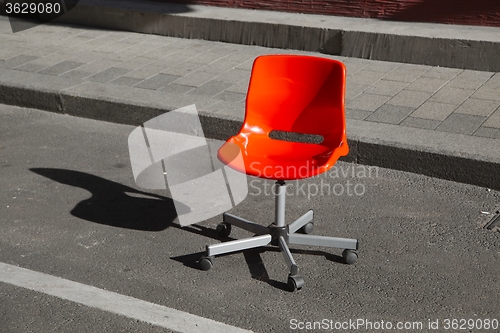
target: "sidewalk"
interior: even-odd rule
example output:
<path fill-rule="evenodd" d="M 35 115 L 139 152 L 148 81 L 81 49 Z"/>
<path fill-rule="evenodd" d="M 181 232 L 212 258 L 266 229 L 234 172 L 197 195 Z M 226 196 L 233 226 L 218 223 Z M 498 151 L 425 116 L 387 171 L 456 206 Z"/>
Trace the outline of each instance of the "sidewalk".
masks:
<path fill-rule="evenodd" d="M 11 32 L 8 19 L 0 15 L 0 102 L 113 122 L 137 125 L 167 111 L 194 103 L 201 112 L 205 134 L 209 137 L 224 139 L 237 132 L 244 115 L 244 102 L 251 66 L 255 57 L 262 54 L 285 53 L 308 54 L 338 59 L 346 63 L 348 75 L 346 99 L 347 132 L 350 142 L 351 152 L 347 160 L 393 168 L 492 188 L 500 190 L 500 77 L 498 73 L 369 60 L 328 55 L 311 52 L 288 50 L 106 30 L 82 27 L 47 24 L 15 34 Z"/>
<path fill-rule="evenodd" d="M 498 56 L 500 52 L 500 28 L 490 27 L 406 22 L 333 16 L 221 7 L 186 4 L 166 3 L 162 1 L 132 0 L 80 0 L 75 8 L 58 19 L 59 22 L 116 30 L 120 30 L 194 39 L 228 42 L 229 43 L 318 52 L 334 55 L 377 60 L 489 71 L 500 71 Z"/>

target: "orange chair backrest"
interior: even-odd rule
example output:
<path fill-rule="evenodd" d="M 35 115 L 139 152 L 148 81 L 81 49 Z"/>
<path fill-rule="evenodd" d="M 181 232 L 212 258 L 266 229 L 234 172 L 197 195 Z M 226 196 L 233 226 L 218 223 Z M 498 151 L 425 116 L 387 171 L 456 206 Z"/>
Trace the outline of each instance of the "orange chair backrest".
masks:
<path fill-rule="evenodd" d="M 245 128 L 259 128 L 268 134 L 273 130 L 321 135 L 325 138 L 323 144 L 331 144 L 336 145 L 345 140 L 344 96 L 345 92 L 345 66 L 339 61 L 318 57 L 295 55 L 270 55 L 257 57 L 253 65 L 246 102 Z"/>

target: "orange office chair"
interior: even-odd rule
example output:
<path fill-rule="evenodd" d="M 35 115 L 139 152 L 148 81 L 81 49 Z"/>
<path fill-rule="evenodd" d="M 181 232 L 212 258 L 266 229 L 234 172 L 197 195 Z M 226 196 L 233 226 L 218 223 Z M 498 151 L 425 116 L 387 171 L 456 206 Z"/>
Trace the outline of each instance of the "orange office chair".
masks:
<path fill-rule="evenodd" d="M 289 267 L 288 286 L 293 291 L 302 288 L 304 281 L 298 274 L 298 268 L 287 245 L 294 244 L 344 248 L 343 255 L 345 262 L 350 264 L 357 261 L 358 240 L 350 239 L 308 235 L 313 229 L 313 211 L 311 210 L 289 225 L 285 225 L 285 208 L 286 188 L 285 181 L 307 178 L 326 172 L 334 165 L 339 157 L 347 155 L 349 150 L 345 132 L 344 101 L 345 87 L 345 66 L 339 61 L 316 57 L 296 55 L 270 55 L 257 57 L 254 62 L 246 102 L 246 113 L 243 125 L 239 133 L 228 140 L 218 151 L 219 160 L 234 169 L 252 176 L 276 180 L 275 189 L 275 221 L 268 228 L 224 212 L 222 223 L 217 226 L 218 233 L 222 236 L 229 236 L 232 225 L 254 233 L 255 237 L 207 246 L 206 253 L 199 261 L 200 269 L 207 270 L 213 266 L 214 256 L 272 244 L 279 246 Z M 233 159 L 237 154 L 241 154 L 242 159 Z M 304 137 L 309 140 L 302 143 Z"/>

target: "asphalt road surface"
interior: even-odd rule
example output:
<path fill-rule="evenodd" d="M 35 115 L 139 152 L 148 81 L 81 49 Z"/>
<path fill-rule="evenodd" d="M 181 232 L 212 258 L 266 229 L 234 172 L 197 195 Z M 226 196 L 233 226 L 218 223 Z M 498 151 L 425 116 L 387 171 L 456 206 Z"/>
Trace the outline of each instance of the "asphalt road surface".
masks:
<path fill-rule="evenodd" d="M 126 140 L 134 127 L 78 118 L 0 104 L 0 332 L 135 332 L 206 331 L 203 326 L 174 326 L 179 321 L 176 315 L 165 319 L 166 325 L 157 325 L 144 307 L 136 310 L 146 314 L 139 318 L 119 312 L 126 306 L 124 298 L 158 306 L 159 311 L 177 310 L 195 321 L 204 319 L 256 332 L 292 332 L 353 331 L 352 327 L 336 330 L 331 328 L 350 322 L 366 323 L 356 331 L 371 331 L 366 324 L 382 325 L 403 323 L 417 332 L 429 331 L 429 322 L 439 324 L 439 331 L 446 331 L 447 319 L 475 319 L 474 324 L 500 318 L 500 233 L 480 228 L 479 224 L 499 207 L 500 192 L 399 171 L 338 162 L 336 174 L 291 184 L 287 200 L 287 220 L 292 221 L 310 208 L 315 210 L 315 234 L 360 239 L 359 260 L 355 265 L 342 264 L 341 250 L 298 246 L 292 250 L 305 284 L 302 290 L 292 293 L 286 290 L 287 268 L 279 251 L 273 246 L 219 257 L 210 271 L 198 270 L 196 263 L 207 245 L 222 241 L 214 230 L 221 216 L 183 228 L 178 225 L 173 203 L 164 191 L 146 191 L 134 185 Z M 232 211 L 236 214 L 264 225 L 273 222 L 274 200 L 268 191 L 270 183 L 249 179 L 249 196 Z M 106 307 L 94 307 L 84 294 L 86 286 L 94 287 L 95 299 L 111 297 Z M 30 289 L 17 280 L 40 280 L 40 273 L 49 280 L 40 290 Z M 54 294 L 68 280 L 79 284 L 83 292 Z M 9 268 L 23 268 L 8 282 Z M 232 238 L 249 236 L 246 232 L 233 229 Z M 308 329 L 315 322 L 324 326 Z M 475 327 L 464 331 L 478 331 Z"/>

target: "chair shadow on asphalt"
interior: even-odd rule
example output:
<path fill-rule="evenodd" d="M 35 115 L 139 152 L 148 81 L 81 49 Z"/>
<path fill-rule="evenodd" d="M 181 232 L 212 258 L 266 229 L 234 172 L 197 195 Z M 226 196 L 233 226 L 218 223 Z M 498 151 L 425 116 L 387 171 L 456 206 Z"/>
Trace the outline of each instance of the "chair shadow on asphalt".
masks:
<path fill-rule="evenodd" d="M 84 189 L 93 195 L 88 199 L 78 202 L 70 213 L 74 216 L 92 222 L 115 227 L 143 231 L 163 231 L 170 227 L 179 229 L 199 235 L 221 241 L 235 240 L 230 237 L 221 237 L 214 229 L 195 224 L 183 227 L 174 222 L 177 216 L 173 200 L 165 196 L 141 191 L 125 185 L 94 175 L 78 171 L 53 168 L 31 168 L 30 171 L 59 183 Z M 266 246 L 261 248 L 242 251 L 252 278 L 267 283 L 276 288 L 287 290 L 287 284 L 282 282 L 270 279 L 261 256 L 263 252 L 271 251 L 280 252 L 277 247 Z M 170 258 L 192 268 L 199 269 L 197 262 L 204 253 L 200 252 Z M 321 251 L 297 249 L 291 249 L 291 253 L 325 256 L 328 261 L 343 263 L 342 257 Z M 235 254 L 234 253 L 217 256 L 222 257 Z"/>
<path fill-rule="evenodd" d="M 29 170 L 59 183 L 84 189 L 92 193 L 91 197 L 77 203 L 70 213 L 74 216 L 85 220 L 105 225 L 122 228 L 144 231 L 161 231 L 173 225 L 173 221 L 177 216 L 173 201 L 169 198 L 155 194 L 145 192 L 90 174 L 72 170 L 49 168 L 33 168 Z"/>

